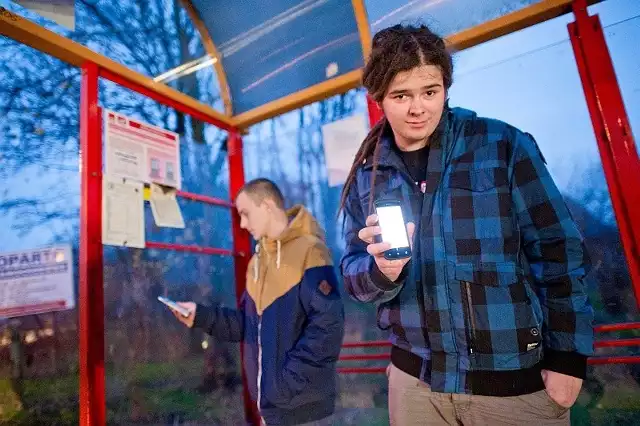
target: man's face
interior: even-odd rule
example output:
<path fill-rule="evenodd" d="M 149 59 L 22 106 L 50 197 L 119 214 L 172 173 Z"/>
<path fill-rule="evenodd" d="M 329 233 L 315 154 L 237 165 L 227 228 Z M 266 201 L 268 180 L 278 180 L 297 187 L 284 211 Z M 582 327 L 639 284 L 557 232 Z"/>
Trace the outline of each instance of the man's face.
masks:
<path fill-rule="evenodd" d="M 433 65 L 424 65 L 397 74 L 392 81 L 382 102 L 382 108 L 393 130 L 396 142 L 402 150 L 413 150 L 410 148 L 424 146 L 423 142 L 433 133 L 438 125 L 442 115 L 445 103 L 446 93 L 444 86 L 442 73 L 438 67 Z"/>
<path fill-rule="evenodd" d="M 246 230 L 252 235 L 255 240 L 259 240 L 267 235 L 271 214 L 266 202 L 260 202 L 258 205 L 249 195 L 244 192 L 241 192 L 236 199 L 236 208 L 241 219 L 240 224 L 241 228 Z"/>

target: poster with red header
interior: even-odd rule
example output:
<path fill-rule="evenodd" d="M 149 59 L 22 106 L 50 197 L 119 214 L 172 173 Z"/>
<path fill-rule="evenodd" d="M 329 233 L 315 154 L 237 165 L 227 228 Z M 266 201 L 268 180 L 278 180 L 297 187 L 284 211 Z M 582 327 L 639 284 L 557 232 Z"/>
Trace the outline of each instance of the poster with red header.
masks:
<path fill-rule="evenodd" d="M 0 252 L 0 318 L 10 318 L 71 309 L 75 306 L 72 250 L 69 244 L 53 246 L 12 252 Z"/>
<path fill-rule="evenodd" d="M 177 133 L 133 119 L 109 110 L 104 110 L 105 136 L 105 174 L 111 177 L 122 178 L 148 183 L 154 183 L 174 188 L 181 189 L 181 179 L 179 137 Z"/>

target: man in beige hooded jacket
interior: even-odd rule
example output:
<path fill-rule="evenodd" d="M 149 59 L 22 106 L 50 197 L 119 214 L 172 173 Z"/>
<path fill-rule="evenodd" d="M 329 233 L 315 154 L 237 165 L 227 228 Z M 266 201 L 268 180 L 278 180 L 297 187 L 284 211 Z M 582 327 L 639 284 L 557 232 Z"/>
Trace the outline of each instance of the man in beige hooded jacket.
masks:
<path fill-rule="evenodd" d="M 335 406 L 336 390 L 336 367 L 344 332 L 344 312 L 330 253 L 324 241 L 324 233 L 312 215 L 301 205 L 285 211 L 283 195 L 274 183 L 266 179 L 257 179 L 246 184 L 236 197 L 236 207 L 241 218 L 241 227 L 249 231 L 258 243 L 247 272 L 247 287 L 238 310 L 217 306 L 207 307 L 190 302 L 181 304 L 192 312 L 188 319 L 176 314 L 177 318 L 189 327 L 199 327 L 220 340 L 245 342 L 245 348 L 243 361 L 249 384 L 250 393 L 260 412 L 262 425 L 328 425 Z"/>

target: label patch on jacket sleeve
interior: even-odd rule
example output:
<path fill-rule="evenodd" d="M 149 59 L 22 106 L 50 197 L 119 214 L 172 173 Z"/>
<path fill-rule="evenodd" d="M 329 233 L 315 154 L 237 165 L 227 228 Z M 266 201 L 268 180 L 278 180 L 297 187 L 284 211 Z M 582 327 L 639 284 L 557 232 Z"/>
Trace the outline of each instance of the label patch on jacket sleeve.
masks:
<path fill-rule="evenodd" d="M 324 281 L 321 281 L 318 287 L 319 291 L 326 296 L 327 296 L 331 293 L 332 289 L 332 287 L 326 280 L 322 280 Z"/>

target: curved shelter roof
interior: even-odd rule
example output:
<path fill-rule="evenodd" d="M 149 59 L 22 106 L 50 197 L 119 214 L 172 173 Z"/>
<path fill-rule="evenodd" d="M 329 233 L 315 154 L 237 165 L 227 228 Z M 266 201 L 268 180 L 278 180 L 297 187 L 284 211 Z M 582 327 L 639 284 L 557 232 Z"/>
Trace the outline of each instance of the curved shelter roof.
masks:
<path fill-rule="evenodd" d="M 218 59 L 228 84 L 233 113 L 241 114 L 280 98 L 361 68 L 371 33 L 399 22 L 425 22 L 434 27 L 440 34 L 449 35 L 539 2 L 539 0 L 490 0 L 480 1 L 458 0 L 316 0 L 271 0 L 267 2 L 259 0 L 245 0 L 234 2 L 203 0 L 184 0 L 183 2 L 195 15 L 194 20 L 203 22 L 204 39 L 210 39 L 217 48 Z"/>
<path fill-rule="evenodd" d="M 243 113 L 266 103 L 322 82 L 329 78 L 363 67 L 363 52 L 353 7 L 349 0 L 271 0 L 267 2 L 256 0 L 230 2 L 203 0 L 190 0 L 204 24 L 220 55 L 220 61 L 228 82 L 234 113 Z"/>
<path fill-rule="evenodd" d="M 446 38 L 455 49 L 464 49 L 572 11 L 571 0 L 271 0 L 237 0 L 232 2 L 219 0 L 179 0 L 199 32 L 208 57 L 197 66 L 214 66 L 224 104 L 224 113 L 215 112 L 217 118 L 231 126 L 245 127 L 304 105 L 359 86 L 362 66 L 370 48 L 371 34 L 383 28 L 402 22 L 427 24 Z M 74 42 L 29 22 L 3 20 L 0 33 L 32 46 L 76 65 L 88 59 L 109 71 L 155 88 L 163 84 L 163 80 L 137 74 Z M 202 112 L 213 114 L 212 106 L 200 105 Z M 183 94 L 175 93 L 176 100 L 185 101 Z M 171 87 L 161 88 L 167 93 L 173 93 Z"/>

